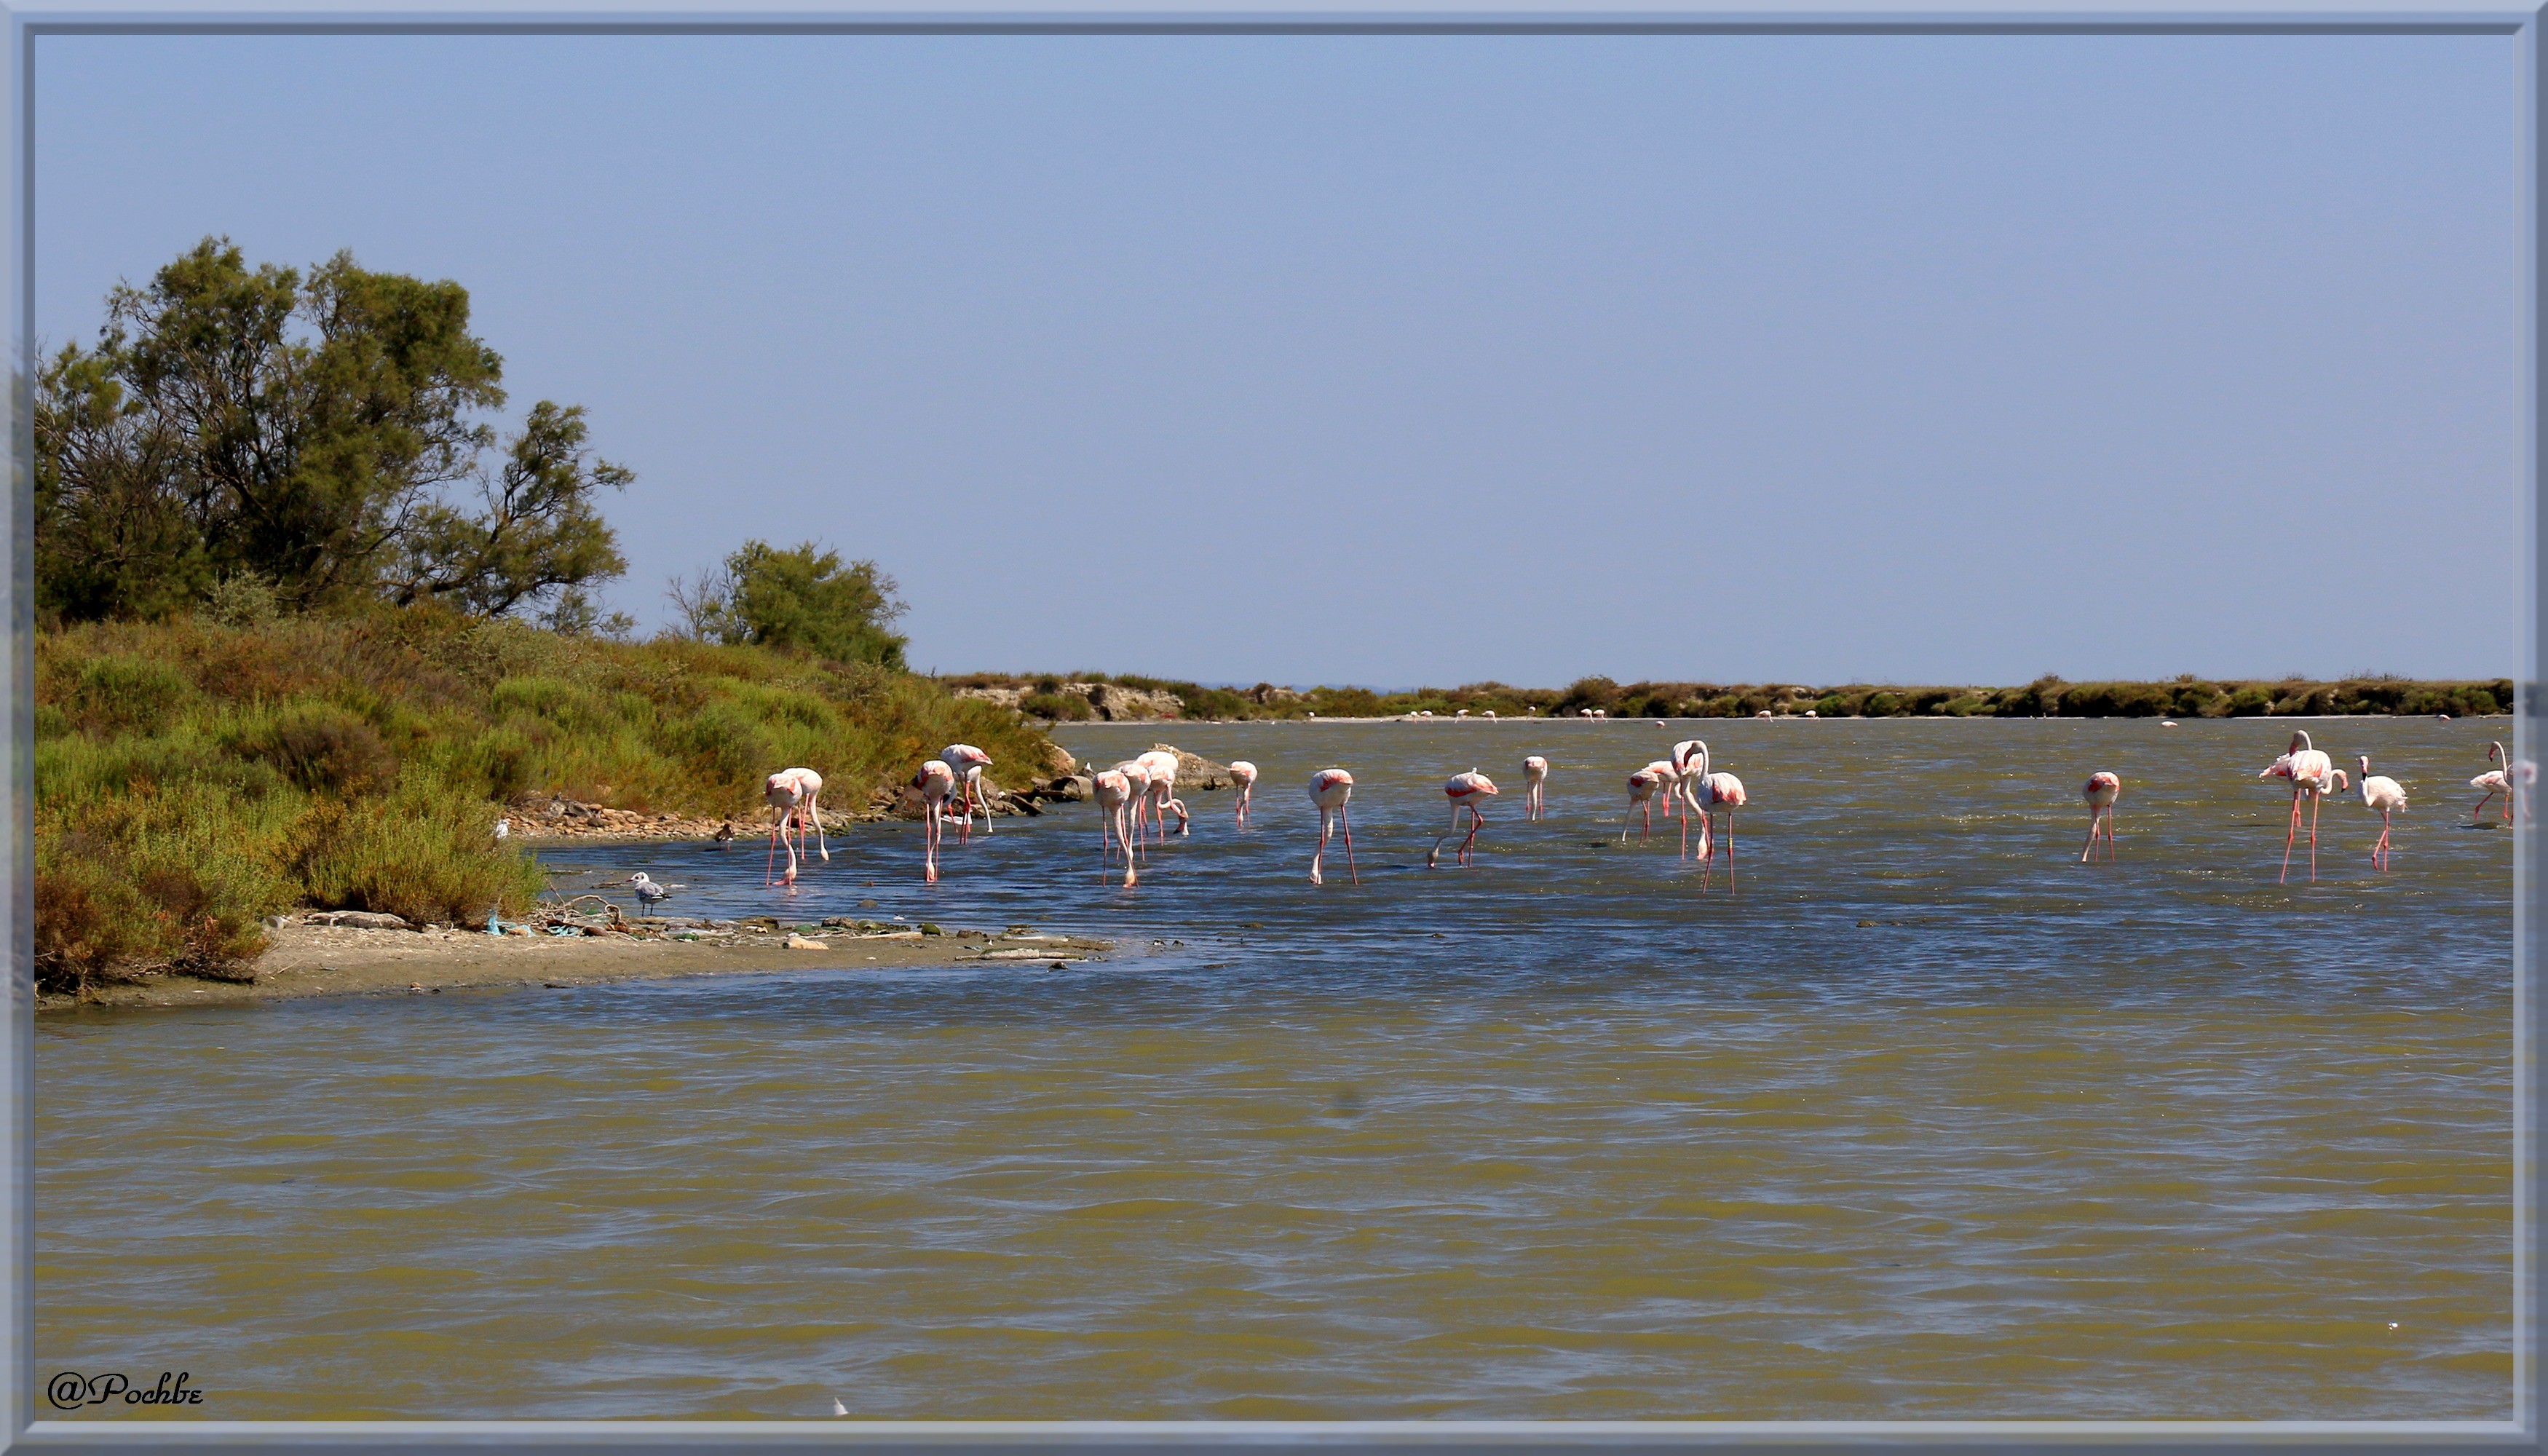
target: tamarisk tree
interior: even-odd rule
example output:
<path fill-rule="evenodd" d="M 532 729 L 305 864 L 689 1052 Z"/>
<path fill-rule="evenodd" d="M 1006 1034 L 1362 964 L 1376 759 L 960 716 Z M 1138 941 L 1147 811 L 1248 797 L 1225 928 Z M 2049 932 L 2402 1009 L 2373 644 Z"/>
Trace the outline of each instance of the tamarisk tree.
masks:
<path fill-rule="evenodd" d="M 590 456 L 583 409 L 542 401 L 508 437 L 486 417 L 504 406 L 500 356 L 469 330 L 469 295 L 459 284 L 363 270 L 344 252 L 308 272 L 267 263 L 251 268 L 228 240 L 208 237 L 139 286 L 116 288 L 94 347 L 66 346 L 39 369 L 36 395 L 38 609 L 48 618 L 157 617 L 201 601 L 224 581 L 258 578 L 289 607 L 313 610 L 360 599 L 442 600 L 479 614 L 537 614 L 557 625 L 592 625 L 589 588 L 625 570 L 595 499 L 632 479 L 628 471 Z"/>

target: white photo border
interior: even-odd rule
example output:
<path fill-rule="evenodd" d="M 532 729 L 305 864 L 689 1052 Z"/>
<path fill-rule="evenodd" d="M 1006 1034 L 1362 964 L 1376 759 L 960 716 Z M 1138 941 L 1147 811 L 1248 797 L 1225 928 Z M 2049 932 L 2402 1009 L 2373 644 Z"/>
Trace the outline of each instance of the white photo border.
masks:
<path fill-rule="evenodd" d="M 2540 100 L 2546 7 L 2265 2 L 2210 8 L 2195 0 L 2002 0 L 1998 3 L 1716 4 L 1703 0 L 1609 0 L 1595 9 L 1527 2 L 1305 0 L 1282 8 L 1201 0 L 976 0 L 968 4 L 784 0 L 729 9 L 573 1 L 509 8 L 405 0 L 234 6 L 216 0 L 0 0 L 8 53 L 0 74 L 0 146 L 9 167 L 0 328 L 15 349 L 9 389 L 0 394 L 12 470 L 9 510 L 0 520 L 11 591 L 0 746 L 6 746 L 8 893 L 0 912 L 9 950 L 6 1035 L 0 1037 L 0 1449 L 156 1453 L 287 1448 L 297 1453 L 475 1453 L 552 1448 L 954 1453 L 1058 1446 L 1144 1451 L 1502 1451 L 1517 1447 L 1797 1452 L 1884 1447 L 1980 1452 L 2078 1444 L 2109 1453 L 2230 1450 L 2539 1451 L 2537 1159 L 2535 815 L 2523 817 L 2514 836 L 2512 1419 L 2502 1421 L 2150 1420 L 1660 1421 L 66 1421 L 44 1419 L 33 1348 L 33 633 L 34 110 L 39 38 L 48 35 L 2497 35 L 2520 37 L 2524 59 L 2522 127 L 2528 416 L 2524 441 L 2524 627 L 2514 731 L 2515 759 L 2536 762 L 2548 607 L 2538 589 L 2543 542 L 2541 419 L 2548 414 L 2548 278 L 2542 275 L 2548 119 Z"/>

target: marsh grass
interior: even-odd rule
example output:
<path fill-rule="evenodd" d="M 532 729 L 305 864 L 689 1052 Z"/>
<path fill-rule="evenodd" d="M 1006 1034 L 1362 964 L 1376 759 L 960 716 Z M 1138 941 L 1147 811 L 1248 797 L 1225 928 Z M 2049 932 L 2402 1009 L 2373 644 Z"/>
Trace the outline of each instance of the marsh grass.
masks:
<path fill-rule="evenodd" d="M 804 764 L 825 774 L 827 808 L 859 810 L 950 741 L 975 742 L 993 756 L 992 779 L 1016 787 L 1046 769 L 1046 740 L 1013 711 L 951 694 L 926 678 L 764 649 L 684 642 L 611 643 L 422 608 L 338 617 L 205 616 L 153 624 L 96 623 L 43 632 L 37 640 L 37 967 L 46 990 L 77 990 L 95 979 L 170 970 L 222 976 L 262 948 L 261 918 L 301 905 L 385 911 L 418 922 L 473 923 L 525 910 L 542 888 L 542 871 L 517 842 L 497 842 L 492 827 L 506 803 L 558 795 L 643 811 L 740 817 L 762 812 L 761 780 L 774 769 Z"/>

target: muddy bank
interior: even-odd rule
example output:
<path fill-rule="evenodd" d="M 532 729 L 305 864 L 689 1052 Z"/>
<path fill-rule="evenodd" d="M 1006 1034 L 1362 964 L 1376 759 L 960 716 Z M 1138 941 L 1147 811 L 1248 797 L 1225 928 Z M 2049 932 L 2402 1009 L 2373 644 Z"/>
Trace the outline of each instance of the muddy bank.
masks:
<path fill-rule="evenodd" d="M 1031 968 L 1087 959 L 1110 949 L 1104 942 L 1017 930 L 994 933 L 950 928 L 939 934 L 837 917 L 830 921 L 781 921 L 764 917 L 741 921 L 626 920 L 625 929 L 574 934 L 494 935 L 456 928 L 379 929 L 292 921 L 269 932 L 270 947 L 249 968 L 252 980 L 203 980 L 176 974 L 89 987 L 86 1004 L 120 1006 L 216 1005 L 331 995 L 429 994 L 461 988 L 553 987 L 671 976 L 823 968 L 853 970 L 991 962 Z M 82 1003 L 67 995 L 39 997 L 39 1010 L 64 1010 Z"/>

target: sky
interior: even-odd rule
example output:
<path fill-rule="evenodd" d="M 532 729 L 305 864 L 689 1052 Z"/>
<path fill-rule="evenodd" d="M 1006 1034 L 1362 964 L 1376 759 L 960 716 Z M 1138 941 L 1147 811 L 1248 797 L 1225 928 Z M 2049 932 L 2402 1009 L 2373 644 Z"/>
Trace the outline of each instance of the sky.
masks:
<path fill-rule="evenodd" d="M 821 542 L 897 579 L 915 667 L 945 672 L 1123 672 L 1221 682 L 1560 685 L 1576 678 L 1824 682 L 2311 675 L 2510 676 L 2522 643 L 2521 62 L 2515 37 L 1197 37 L 378 38 L 45 36 L 35 43 L 37 333 L 43 346 L 92 338 L 106 292 L 219 233 L 258 260 L 306 265 L 348 248 L 365 267 L 460 281 L 519 414 L 541 398 L 587 406 L 597 451 L 637 475 L 606 506 L 631 569 L 605 595 L 651 630 L 671 618 L 663 588 L 752 539 Z"/>

